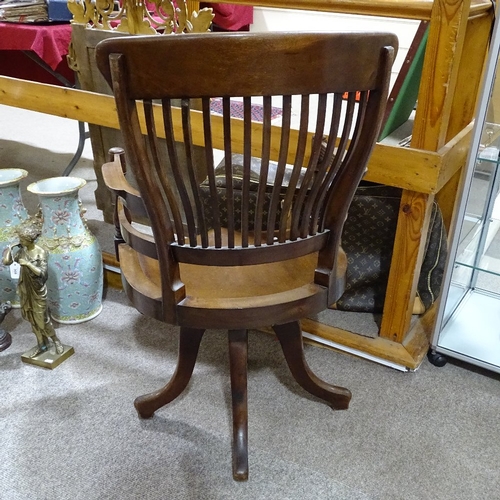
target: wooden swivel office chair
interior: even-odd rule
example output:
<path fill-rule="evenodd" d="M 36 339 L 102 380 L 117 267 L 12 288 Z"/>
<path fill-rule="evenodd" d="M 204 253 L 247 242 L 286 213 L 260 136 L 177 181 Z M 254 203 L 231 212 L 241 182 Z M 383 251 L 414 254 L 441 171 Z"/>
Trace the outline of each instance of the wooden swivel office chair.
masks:
<path fill-rule="evenodd" d="M 397 47 L 397 38 L 392 34 L 254 33 L 246 34 L 214 34 L 108 39 L 97 45 L 97 65 L 113 89 L 124 140 L 126 162 L 136 179 L 138 190 L 128 185 L 118 153 L 103 170 L 106 183 L 117 195 L 117 214 L 124 243 L 118 246 L 123 285 L 137 310 L 180 328 L 178 367 L 167 386 L 134 401 L 140 416 L 146 418 L 178 396 L 189 383 L 204 329 L 228 329 L 233 416 L 233 478 L 246 479 L 248 474 L 247 441 L 247 329 L 272 326 L 280 342 L 289 367 L 298 384 L 336 409 L 347 409 L 351 395 L 349 390 L 324 383 L 311 372 L 304 358 L 300 319 L 331 306 L 342 295 L 346 263 L 340 239 L 350 201 L 362 176 L 379 131 L 387 94 L 390 70 Z M 252 99 L 262 96 L 263 127 L 251 122 Z M 244 110 L 244 120 L 230 120 L 230 97 L 241 98 Z M 271 125 L 271 109 L 277 95 L 281 99 L 282 115 L 280 127 Z M 223 117 L 210 114 L 210 104 L 213 97 L 223 98 Z M 205 162 L 193 163 L 192 144 L 205 147 Z M 174 140 L 183 140 L 186 170 L 182 170 Z M 244 153 L 242 169 L 236 169 L 232 160 L 234 149 Z M 220 147 L 224 165 L 215 172 L 214 147 Z M 149 219 L 152 235 L 135 222 Z M 191 99 L 201 100 L 201 111 L 191 111 Z M 181 109 L 173 109 L 171 99 L 181 100 Z M 251 169 L 256 156 L 261 160 L 257 172 Z M 325 150 L 320 154 L 323 136 L 329 136 Z M 290 129 L 295 115 L 299 131 Z"/>

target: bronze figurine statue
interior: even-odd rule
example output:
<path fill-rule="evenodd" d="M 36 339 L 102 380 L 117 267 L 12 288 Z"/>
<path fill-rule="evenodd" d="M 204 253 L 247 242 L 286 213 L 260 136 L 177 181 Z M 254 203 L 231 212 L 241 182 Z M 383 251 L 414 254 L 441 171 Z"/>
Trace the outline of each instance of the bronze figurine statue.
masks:
<path fill-rule="evenodd" d="M 47 286 L 48 252 L 35 242 L 40 233 L 39 225 L 32 222 L 20 224 L 17 229 L 19 243 L 6 248 L 3 257 L 3 265 L 10 265 L 15 262 L 20 265 L 17 291 L 20 299 L 20 305 L 22 317 L 31 323 L 32 328 L 37 340 L 37 345 L 27 357 L 34 358 L 48 351 L 53 343 L 57 355 L 64 353 L 64 348 L 57 336 L 49 315 L 47 297 Z"/>

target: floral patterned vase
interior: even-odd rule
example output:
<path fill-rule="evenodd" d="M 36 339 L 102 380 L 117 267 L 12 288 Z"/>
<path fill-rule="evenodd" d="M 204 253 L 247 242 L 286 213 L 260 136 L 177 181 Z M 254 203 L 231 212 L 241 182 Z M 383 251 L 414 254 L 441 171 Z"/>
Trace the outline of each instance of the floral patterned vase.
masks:
<path fill-rule="evenodd" d="M 28 218 L 28 212 L 24 206 L 20 192 L 20 182 L 29 174 L 26 170 L 14 168 L 0 169 L 0 257 L 7 246 L 17 243 L 18 239 L 16 232 L 16 227 L 21 223 Z M 10 301 L 13 307 L 19 307 L 19 298 L 16 292 L 18 278 L 12 276 L 10 266 L 5 266 L 0 258 L 0 302 Z"/>
<path fill-rule="evenodd" d="M 72 177 L 54 177 L 30 184 L 27 189 L 38 196 L 43 218 L 42 232 L 36 243 L 49 251 L 48 264 L 48 300 L 51 318 L 60 323 L 80 323 L 96 317 L 102 310 L 103 275 L 102 254 L 96 238 L 90 231 L 83 216 L 84 211 L 81 205 L 78 192 L 87 182 L 83 179 Z"/>

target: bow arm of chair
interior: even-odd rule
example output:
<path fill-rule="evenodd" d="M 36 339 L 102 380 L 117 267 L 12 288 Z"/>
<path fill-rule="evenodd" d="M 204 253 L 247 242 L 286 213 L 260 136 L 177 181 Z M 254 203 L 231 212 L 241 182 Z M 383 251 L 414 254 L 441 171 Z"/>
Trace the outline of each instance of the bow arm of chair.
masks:
<path fill-rule="evenodd" d="M 141 196 L 138 190 L 129 183 L 125 175 L 126 174 L 125 151 L 121 148 L 116 147 L 109 150 L 110 162 L 103 165 L 102 170 L 103 179 L 107 187 L 118 197 L 122 198 L 127 206 L 135 213 L 147 219 L 147 213 Z"/>

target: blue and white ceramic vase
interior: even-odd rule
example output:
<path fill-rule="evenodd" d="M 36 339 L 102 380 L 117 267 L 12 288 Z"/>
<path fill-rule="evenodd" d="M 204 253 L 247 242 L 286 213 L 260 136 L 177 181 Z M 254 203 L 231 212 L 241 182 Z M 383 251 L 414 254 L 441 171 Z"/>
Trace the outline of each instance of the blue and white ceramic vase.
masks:
<path fill-rule="evenodd" d="M 43 218 L 42 232 L 36 243 L 49 251 L 47 288 L 50 314 L 55 321 L 68 324 L 84 322 L 97 316 L 102 309 L 103 276 L 102 253 L 97 240 L 88 228 L 83 215 L 84 211 L 79 198 L 79 190 L 87 183 L 84 179 L 73 177 L 54 177 L 30 184 L 27 189 L 38 196 Z"/>
<path fill-rule="evenodd" d="M 16 275 L 11 273 L 11 267 L 4 265 L 1 258 L 6 248 L 6 247 L 18 242 L 16 227 L 29 217 L 23 203 L 20 191 L 20 182 L 29 174 L 26 170 L 14 168 L 8 168 L 6 169 L 0 169 L 0 302 L 10 301 L 13 307 L 19 307 L 19 298 L 16 293 L 18 278 Z"/>

